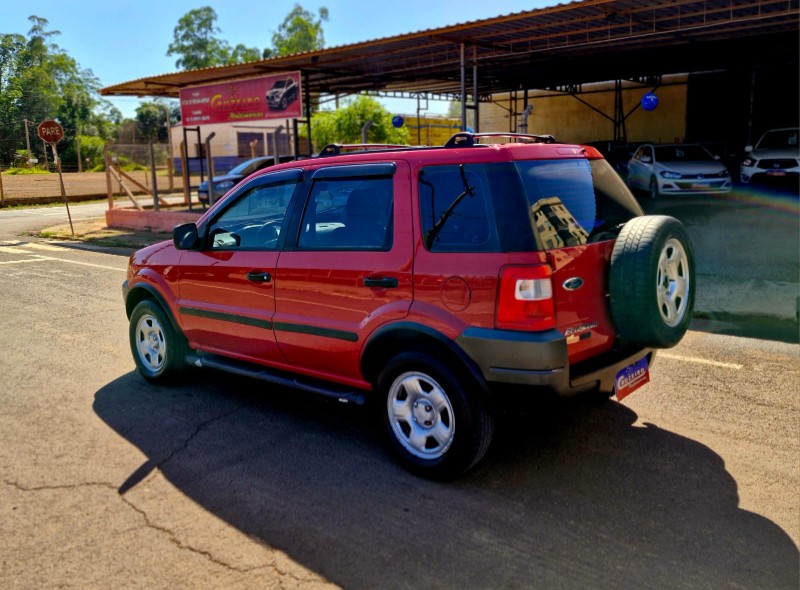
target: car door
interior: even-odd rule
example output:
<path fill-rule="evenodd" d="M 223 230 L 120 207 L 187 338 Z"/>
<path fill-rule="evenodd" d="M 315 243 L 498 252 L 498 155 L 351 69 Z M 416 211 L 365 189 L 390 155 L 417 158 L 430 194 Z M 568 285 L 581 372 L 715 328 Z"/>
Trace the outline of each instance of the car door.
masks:
<path fill-rule="evenodd" d="M 401 319 L 407 315 L 412 299 L 412 238 L 409 169 L 404 161 L 344 166 L 322 166 L 316 169 L 304 185 L 305 206 L 296 208 L 286 245 L 276 269 L 277 286 L 274 325 L 278 346 L 294 370 L 357 386 L 365 386 L 359 366 L 360 352 L 367 337 L 380 326 Z"/>
<path fill-rule="evenodd" d="M 629 163 L 629 185 L 631 188 L 648 189 L 653 166 L 653 153 L 652 146 L 646 145 L 638 148 L 633 157 Z"/>
<path fill-rule="evenodd" d="M 184 251 L 181 256 L 179 275 L 179 313 L 184 332 L 193 348 L 250 361 L 282 362 L 282 357 L 276 343 L 272 324 L 275 288 L 274 276 L 288 208 L 302 174 L 298 168 L 259 176 L 243 185 L 201 229 L 204 238 L 201 249 Z"/>

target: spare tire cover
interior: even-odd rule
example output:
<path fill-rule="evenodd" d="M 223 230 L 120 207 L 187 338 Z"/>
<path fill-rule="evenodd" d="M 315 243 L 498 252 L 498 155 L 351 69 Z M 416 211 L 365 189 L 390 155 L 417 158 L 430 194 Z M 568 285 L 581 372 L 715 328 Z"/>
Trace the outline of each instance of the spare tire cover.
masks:
<path fill-rule="evenodd" d="M 609 284 L 611 313 L 621 340 L 631 344 L 659 348 L 668 348 L 677 344 L 686 332 L 693 313 L 695 290 L 695 271 L 694 258 L 688 234 L 681 222 L 670 216 L 643 216 L 632 219 L 625 224 L 616 240 L 611 257 Z"/>

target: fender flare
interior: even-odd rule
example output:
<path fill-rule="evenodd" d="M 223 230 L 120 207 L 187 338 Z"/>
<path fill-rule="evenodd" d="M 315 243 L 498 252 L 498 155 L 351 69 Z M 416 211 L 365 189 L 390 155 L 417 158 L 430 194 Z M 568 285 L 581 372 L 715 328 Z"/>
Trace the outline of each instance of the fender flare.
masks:
<path fill-rule="evenodd" d="M 425 340 L 434 344 L 460 363 L 468 372 L 474 383 L 480 385 L 484 393 L 488 393 L 484 377 L 480 369 L 463 349 L 456 344 L 453 339 L 430 327 L 413 321 L 404 321 L 385 325 L 375 330 L 367 339 L 362 349 L 360 364 L 362 374 L 367 382 L 372 382 L 381 371 L 382 364 L 374 361 L 390 356 L 386 351 L 386 345 L 392 342 L 408 342 L 416 340 Z"/>
<path fill-rule="evenodd" d="M 138 303 L 146 299 L 154 300 L 162 309 L 170 322 L 172 327 L 178 334 L 182 334 L 183 332 L 174 315 L 172 308 L 168 304 L 166 299 L 157 288 L 150 284 L 146 283 L 138 283 L 128 288 L 125 299 L 126 314 L 129 320 L 133 311 Z"/>

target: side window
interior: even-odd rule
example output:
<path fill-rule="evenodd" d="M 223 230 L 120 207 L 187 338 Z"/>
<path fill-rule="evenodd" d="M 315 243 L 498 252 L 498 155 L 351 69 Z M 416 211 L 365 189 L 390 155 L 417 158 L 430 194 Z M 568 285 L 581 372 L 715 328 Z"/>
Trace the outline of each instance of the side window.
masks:
<path fill-rule="evenodd" d="M 303 217 L 298 247 L 302 249 L 329 250 L 390 250 L 393 238 L 393 181 L 391 177 L 370 177 L 326 178 L 314 181 Z"/>
<path fill-rule="evenodd" d="M 499 251 L 499 247 L 490 190 L 485 178 L 486 172 L 482 166 L 442 166 L 422 169 L 419 176 L 419 199 L 423 240 L 427 249 L 433 252 L 476 252 Z"/>
<path fill-rule="evenodd" d="M 218 217 L 214 220 L 209 229 L 208 247 L 212 249 L 242 249 L 273 250 L 277 249 L 278 240 L 288 205 L 297 182 L 296 180 L 286 180 L 279 182 L 257 185 L 250 188 Z"/>

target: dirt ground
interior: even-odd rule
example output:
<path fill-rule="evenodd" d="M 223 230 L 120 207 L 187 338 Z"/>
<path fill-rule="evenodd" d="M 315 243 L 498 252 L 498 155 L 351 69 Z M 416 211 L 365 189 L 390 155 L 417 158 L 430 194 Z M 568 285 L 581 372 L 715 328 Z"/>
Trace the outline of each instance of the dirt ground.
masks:
<path fill-rule="evenodd" d="M 49 174 L 1 175 L 0 180 L 2 184 L 2 200 L 4 206 L 44 203 L 54 200 L 60 201 L 61 197 L 58 173 Z M 107 194 L 107 184 L 105 172 L 86 172 L 84 173 L 63 173 L 63 180 L 66 194 L 71 202 L 93 198 L 105 198 Z M 173 177 L 171 189 L 169 176 L 157 176 L 159 192 L 181 192 L 183 184 L 180 176 Z M 149 188 L 152 183 L 149 171 L 137 171 L 129 173 L 136 181 Z M 117 181 L 112 181 L 113 194 L 124 194 Z M 134 185 L 129 183 L 129 188 L 136 194 L 144 193 Z M 192 179 L 192 184 L 197 184 L 200 179 Z"/>

